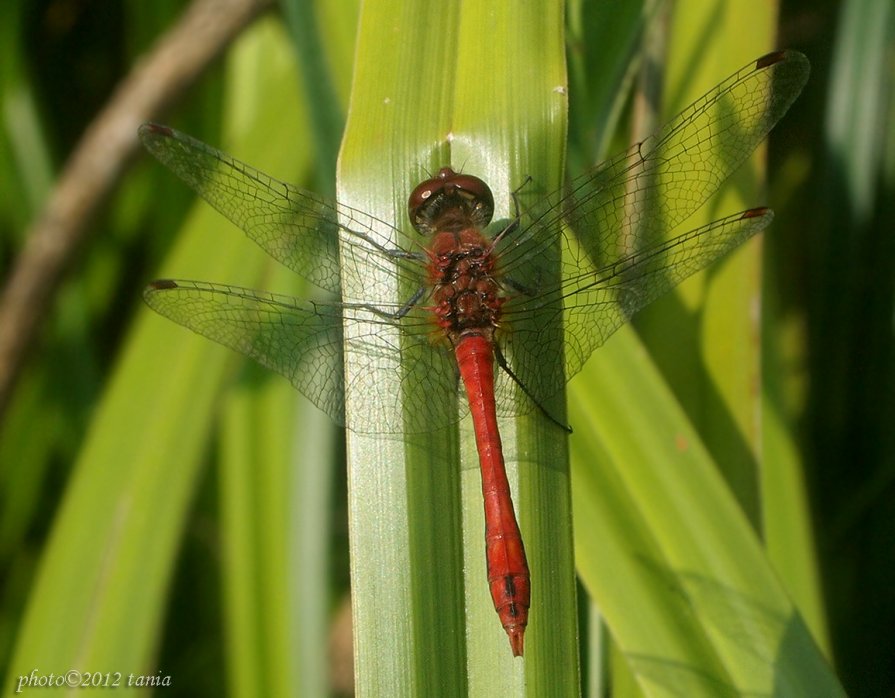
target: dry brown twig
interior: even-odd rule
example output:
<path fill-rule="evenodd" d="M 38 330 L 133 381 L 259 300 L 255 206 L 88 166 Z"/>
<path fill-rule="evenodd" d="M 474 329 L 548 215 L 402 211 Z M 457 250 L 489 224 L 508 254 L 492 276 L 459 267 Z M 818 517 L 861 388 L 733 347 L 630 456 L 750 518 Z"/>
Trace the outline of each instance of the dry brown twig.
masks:
<path fill-rule="evenodd" d="M 114 190 L 123 172 L 138 151 L 137 129 L 140 124 L 153 118 L 181 95 L 224 50 L 233 39 L 262 12 L 272 6 L 272 0 L 195 0 L 175 26 L 159 39 L 152 51 L 137 64 L 87 129 L 66 163 L 41 213 L 27 231 L 26 242 L 14 265 L 0 299 L 0 416 L 4 412 L 28 352 L 52 303 L 68 263 L 83 243 L 92 219 Z"/>

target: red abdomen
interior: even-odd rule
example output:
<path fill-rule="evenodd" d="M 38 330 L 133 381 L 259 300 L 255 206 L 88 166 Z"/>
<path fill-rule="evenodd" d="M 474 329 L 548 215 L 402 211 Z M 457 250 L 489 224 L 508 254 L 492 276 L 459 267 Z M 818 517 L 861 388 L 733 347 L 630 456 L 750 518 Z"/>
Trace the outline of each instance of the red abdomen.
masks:
<path fill-rule="evenodd" d="M 471 334 L 460 338 L 455 347 L 455 353 L 471 409 L 481 469 L 485 514 L 485 533 L 488 579 L 493 603 L 510 641 L 514 656 L 521 656 L 523 652 L 523 636 L 527 622 L 530 603 L 530 576 L 523 544 L 515 514 L 506 473 L 496 415 L 494 396 L 494 357 L 491 341 L 480 334 Z"/>

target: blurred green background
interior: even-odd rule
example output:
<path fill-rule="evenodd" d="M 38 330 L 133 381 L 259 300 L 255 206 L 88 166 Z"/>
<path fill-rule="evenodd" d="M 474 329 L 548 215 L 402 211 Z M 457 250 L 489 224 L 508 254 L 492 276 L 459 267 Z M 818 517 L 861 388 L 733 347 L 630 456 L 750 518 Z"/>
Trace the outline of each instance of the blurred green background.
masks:
<path fill-rule="evenodd" d="M 344 457 L 341 433 L 286 385 L 224 350 L 150 315 L 139 296 L 146 281 L 166 274 L 301 292 L 300 281 L 288 278 L 158 164 L 140 152 L 100 208 L 45 311 L 0 423 L 0 681 L 8 687 L 23 670 L 135 667 L 176 677 L 176 695 L 321 695 L 351 691 Z M 765 50 L 783 46 L 805 52 L 813 67 L 806 90 L 769 139 L 766 183 L 743 206 L 771 205 L 778 215 L 761 249 L 760 381 L 743 410 L 761 429 L 725 442 L 740 417 L 719 418 L 718 403 L 692 392 L 675 353 L 699 349 L 692 327 L 661 325 L 662 304 L 637 324 L 653 359 L 768 551 L 768 557 L 849 696 L 895 695 L 895 385 L 892 341 L 895 262 L 895 13 L 890 0 L 782 2 L 776 19 L 748 22 L 752 2 L 703 2 L 700 22 L 686 20 L 689 5 L 580 1 L 568 8 L 571 173 L 629 142 L 631 72 L 663 35 L 669 80 L 698 73 L 702 92 Z M 0 5 L 0 227 L 4 273 L 10 274 L 31 223 L 38 218 L 68 157 L 121 82 L 183 11 L 182 2 L 10 1 Z M 173 106 L 146 116 L 172 125 L 282 179 L 330 196 L 334 190 L 335 158 L 349 94 L 359 2 L 283 2 L 249 27 Z M 642 672 L 622 641 L 620 655 L 600 645 L 599 614 L 587 598 L 610 605 L 593 573 L 582 569 L 580 604 L 584 692 L 594 695 L 651 694 L 645 684 L 621 678 L 622 671 Z M 585 407 L 570 406 L 573 483 L 599 453 L 580 446 L 590 430 Z M 572 383 L 573 401 L 600 389 L 585 374 Z M 576 529 L 576 553 L 583 568 L 590 541 Z M 741 56 L 753 30 L 767 46 Z M 576 519 L 587 520 L 576 493 Z M 714 45 L 708 60 L 697 48 Z"/>

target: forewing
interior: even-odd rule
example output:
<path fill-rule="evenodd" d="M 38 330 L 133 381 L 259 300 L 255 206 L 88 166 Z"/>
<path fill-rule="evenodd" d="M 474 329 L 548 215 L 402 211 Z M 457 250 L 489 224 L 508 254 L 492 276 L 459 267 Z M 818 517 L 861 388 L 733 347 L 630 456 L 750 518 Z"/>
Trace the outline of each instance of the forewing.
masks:
<path fill-rule="evenodd" d="M 199 141 L 168 127 L 145 123 L 138 132 L 146 149 L 274 258 L 321 289 L 340 296 L 340 271 L 339 234 L 341 230 L 344 260 L 361 260 L 365 268 L 378 267 L 409 280 L 412 285 L 420 285 L 425 277 L 419 257 L 398 250 L 399 232 L 393 226 L 364 213 L 277 180 Z M 370 284 L 365 289 L 365 300 L 374 303 L 387 300 L 389 290 Z M 373 232 L 375 224 L 376 229 L 390 231 L 388 240 Z"/>
<path fill-rule="evenodd" d="M 506 274 L 533 279 L 537 274 L 537 260 L 543 249 L 556 246 L 558 236 L 563 255 L 587 256 L 596 266 L 610 266 L 645 246 L 657 243 L 660 238 L 695 212 L 751 154 L 791 105 L 806 83 L 810 68 L 807 58 L 796 51 L 780 51 L 751 62 L 678 114 L 656 134 L 576 179 L 545 201 L 523 209 L 526 215 L 518 233 L 506 236 L 499 248 Z M 535 270 L 522 268 L 533 261 Z"/>

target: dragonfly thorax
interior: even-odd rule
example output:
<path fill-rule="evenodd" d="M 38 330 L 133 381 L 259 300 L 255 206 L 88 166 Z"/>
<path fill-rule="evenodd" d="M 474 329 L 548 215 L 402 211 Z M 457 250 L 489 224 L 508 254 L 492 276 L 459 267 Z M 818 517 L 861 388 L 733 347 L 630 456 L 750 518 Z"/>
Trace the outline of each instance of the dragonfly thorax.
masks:
<path fill-rule="evenodd" d="M 455 344 L 462 335 L 475 331 L 482 333 L 490 331 L 499 324 L 501 306 L 505 299 L 500 296 L 500 286 L 495 277 L 495 261 L 488 243 L 475 229 L 467 229 L 458 233 L 441 232 L 437 234 L 432 244 L 430 272 L 433 282 L 434 311 L 439 325 Z"/>

